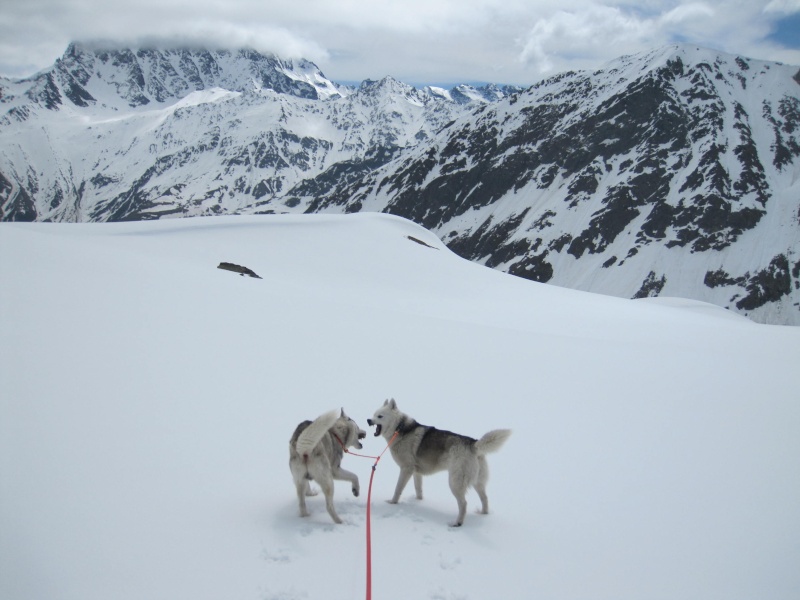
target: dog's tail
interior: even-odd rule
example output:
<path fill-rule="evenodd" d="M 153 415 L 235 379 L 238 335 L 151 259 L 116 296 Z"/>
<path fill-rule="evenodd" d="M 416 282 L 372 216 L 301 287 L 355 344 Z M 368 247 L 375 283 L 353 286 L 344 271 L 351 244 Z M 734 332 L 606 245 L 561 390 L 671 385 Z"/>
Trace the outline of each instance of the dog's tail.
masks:
<path fill-rule="evenodd" d="M 299 436 L 295 445 L 295 448 L 299 455 L 307 458 L 328 431 L 334 424 L 339 417 L 341 411 L 337 410 L 332 410 L 321 415 L 314 420 Z"/>
<path fill-rule="evenodd" d="M 510 429 L 499 429 L 490 431 L 487 433 L 475 443 L 475 450 L 480 455 L 484 455 L 499 450 L 510 436 L 512 432 Z"/>

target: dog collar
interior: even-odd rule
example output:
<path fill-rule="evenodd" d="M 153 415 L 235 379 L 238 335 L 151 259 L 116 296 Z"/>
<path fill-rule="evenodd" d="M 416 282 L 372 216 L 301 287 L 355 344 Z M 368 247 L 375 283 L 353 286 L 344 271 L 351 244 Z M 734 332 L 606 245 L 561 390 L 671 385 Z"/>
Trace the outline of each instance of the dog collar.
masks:
<path fill-rule="evenodd" d="M 400 435 L 404 435 L 409 432 L 416 428 L 418 424 L 414 419 L 409 423 L 404 419 L 396 428 L 396 432 Z"/>

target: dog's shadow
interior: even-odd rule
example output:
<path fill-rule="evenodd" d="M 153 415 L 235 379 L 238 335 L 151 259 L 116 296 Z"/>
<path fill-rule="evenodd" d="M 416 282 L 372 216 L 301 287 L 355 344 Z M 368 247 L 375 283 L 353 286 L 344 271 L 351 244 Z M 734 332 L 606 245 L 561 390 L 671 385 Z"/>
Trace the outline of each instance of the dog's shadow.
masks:
<path fill-rule="evenodd" d="M 456 515 L 456 508 L 445 502 L 427 499 L 420 500 L 412 495 L 404 496 L 397 504 L 391 504 L 384 500 L 376 501 L 373 498 L 372 514 L 374 518 L 391 520 L 392 519 L 406 519 L 415 524 L 438 525 L 450 530 L 459 530 L 465 527 L 450 527 L 451 523 L 455 521 Z M 464 525 L 470 527 L 483 522 L 487 515 L 480 514 L 478 510 L 468 510 Z"/>
<path fill-rule="evenodd" d="M 427 499 L 417 500 L 413 494 L 405 496 L 396 504 L 389 504 L 385 498 L 376 498 L 373 493 L 371 511 L 373 527 L 377 527 L 382 521 L 388 524 L 397 521 L 402 521 L 410 524 L 412 531 L 418 528 L 426 534 L 439 530 L 443 533 L 468 530 L 475 534 L 482 529 L 487 518 L 471 506 L 464 525 L 460 527 L 450 526 L 456 516 L 455 506 L 451 506 L 448 502 Z M 305 518 L 298 515 L 296 502 L 287 501 L 280 510 L 273 513 L 273 526 L 289 536 L 307 537 L 319 533 L 342 533 L 366 527 L 366 497 L 355 498 L 347 496 L 336 498 L 336 510 L 344 522 L 340 524 L 333 523 L 325 507 L 324 497 L 321 493 L 307 498 L 307 506 L 311 514 Z"/>

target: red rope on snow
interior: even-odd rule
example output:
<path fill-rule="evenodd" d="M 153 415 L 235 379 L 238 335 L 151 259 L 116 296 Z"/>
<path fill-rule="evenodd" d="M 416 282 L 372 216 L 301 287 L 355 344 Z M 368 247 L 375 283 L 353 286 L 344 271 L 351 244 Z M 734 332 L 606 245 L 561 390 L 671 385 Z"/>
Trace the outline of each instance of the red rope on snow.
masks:
<path fill-rule="evenodd" d="M 393 442 L 399 433 L 396 430 L 385 448 L 378 457 L 375 457 L 375 462 L 372 467 L 368 490 L 366 520 L 366 600 L 371 600 L 372 582 L 371 553 L 371 493 L 374 474 L 378 463 L 380 459 Z"/>
<path fill-rule="evenodd" d="M 371 555 L 371 493 L 373 480 L 377 465 L 383 455 L 389 448 L 399 433 L 395 431 L 383 451 L 377 456 L 364 455 L 350 452 L 336 434 L 333 434 L 336 439 L 342 447 L 345 453 L 360 457 L 375 459 L 371 472 L 368 489 L 366 516 L 366 600 L 371 600 L 372 596 L 372 578 Z"/>

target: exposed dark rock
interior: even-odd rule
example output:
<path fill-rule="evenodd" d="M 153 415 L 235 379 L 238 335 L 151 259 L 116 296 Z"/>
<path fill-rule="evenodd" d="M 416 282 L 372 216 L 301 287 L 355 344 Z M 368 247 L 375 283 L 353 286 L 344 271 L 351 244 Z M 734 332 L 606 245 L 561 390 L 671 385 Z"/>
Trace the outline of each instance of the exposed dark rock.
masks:
<path fill-rule="evenodd" d="M 773 258 L 768 267 L 748 278 L 745 287 L 748 294 L 736 303 L 736 307 L 743 310 L 752 310 L 760 307 L 770 302 L 774 302 L 791 293 L 791 278 L 789 270 L 789 263 L 785 255 L 780 255 Z"/>
<path fill-rule="evenodd" d="M 37 218 L 37 213 L 34 201 L 28 193 L 25 188 L 18 188 L 14 192 L 14 187 L 9 180 L 0 172 L 0 220 L 5 221 L 17 221 L 28 222 L 33 221 Z"/>
<path fill-rule="evenodd" d="M 418 244 L 429 248 L 435 249 L 439 249 L 413 236 L 409 235 L 406 238 Z"/>
<path fill-rule="evenodd" d="M 527 254 L 520 260 L 512 264 L 508 271 L 510 274 L 534 281 L 538 282 L 545 283 L 551 280 L 554 274 L 554 269 L 551 263 L 547 262 L 548 251 L 545 251 L 541 254 L 535 255 Z"/>
<path fill-rule="evenodd" d="M 787 257 L 782 254 L 773 258 L 768 267 L 754 274 L 747 273 L 738 277 L 733 277 L 722 269 L 707 272 L 704 279 L 705 285 L 711 288 L 723 286 L 738 286 L 744 288 L 747 294 L 736 302 L 736 307 L 741 310 L 747 311 L 762 307 L 768 303 L 777 301 L 791 293 L 792 289 L 792 279 L 795 279 L 795 289 L 799 288 L 797 282 L 800 275 L 800 262 L 794 265 L 790 273 L 790 266 Z"/>
<path fill-rule="evenodd" d="M 722 269 L 717 269 L 719 270 L 707 272 L 704 278 L 704 284 L 711 289 L 722 286 L 741 285 L 746 280 L 742 278 L 735 279 Z"/>
<path fill-rule="evenodd" d="M 665 275 L 658 278 L 655 272 L 651 271 L 643 282 L 638 292 L 633 297 L 634 299 L 638 299 L 650 297 L 658 297 L 667 282 Z"/>
<path fill-rule="evenodd" d="M 246 275 L 255 278 L 262 279 L 255 272 L 250 269 L 246 267 L 227 262 L 221 262 L 218 266 L 219 269 L 227 270 L 233 272 L 238 273 L 243 276 Z"/>

